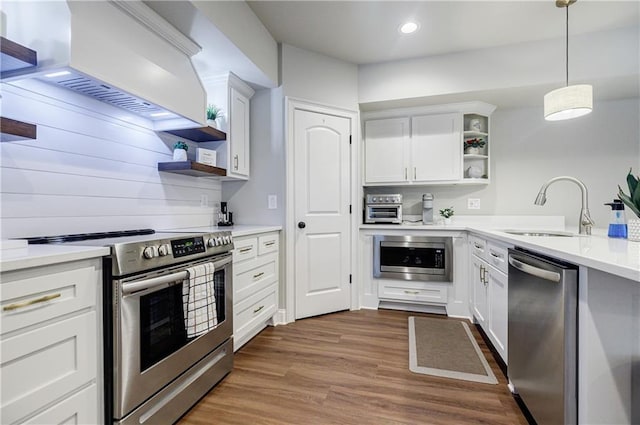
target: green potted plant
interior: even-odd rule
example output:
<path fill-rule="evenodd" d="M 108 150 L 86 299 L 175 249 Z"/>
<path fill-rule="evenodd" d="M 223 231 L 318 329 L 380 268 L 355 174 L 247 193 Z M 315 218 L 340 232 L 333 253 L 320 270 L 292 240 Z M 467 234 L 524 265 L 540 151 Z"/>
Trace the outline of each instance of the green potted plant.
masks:
<path fill-rule="evenodd" d="M 628 219 L 628 240 L 635 241 L 640 241 L 640 177 L 633 176 L 631 168 L 626 178 L 629 191 L 629 195 L 625 194 L 622 188 L 618 186 L 619 190 L 618 194 L 619 198 L 635 215 L 639 219 Z"/>
<path fill-rule="evenodd" d="M 483 149 L 486 144 L 486 140 L 479 138 L 474 138 L 472 139 L 468 139 L 464 141 L 463 146 L 465 154 L 478 154 L 482 153 Z"/>
<path fill-rule="evenodd" d="M 444 219 L 444 223 L 446 224 L 450 224 L 451 222 L 451 218 L 454 214 L 454 210 L 452 206 L 448 208 L 441 209 L 440 208 L 439 213 Z"/>
<path fill-rule="evenodd" d="M 176 161 L 185 161 L 187 160 L 187 156 L 188 146 L 186 143 L 181 141 L 178 141 L 174 144 L 173 149 L 173 160 Z"/>
<path fill-rule="evenodd" d="M 217 128 L 217 124 L 216 120 L 222 117 L 223 115 L 222 111 L 220 108 L 213 104 L 209 104 L 206 109 L 207 123 L 210 127 Z"/>

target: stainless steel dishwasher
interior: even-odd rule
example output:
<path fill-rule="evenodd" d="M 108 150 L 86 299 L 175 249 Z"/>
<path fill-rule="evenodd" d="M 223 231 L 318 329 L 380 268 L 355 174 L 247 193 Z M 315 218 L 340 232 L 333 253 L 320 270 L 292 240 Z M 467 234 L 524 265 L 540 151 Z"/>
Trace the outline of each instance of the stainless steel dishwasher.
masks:
<path fill-rule="evenodd" d="M 534 418 L 538 425 L 577 424 L 577 419 L 577 291 L 578 275 L 576 266 L 519 249 L 509 249 L 508 306 L 508 378 Z"/>

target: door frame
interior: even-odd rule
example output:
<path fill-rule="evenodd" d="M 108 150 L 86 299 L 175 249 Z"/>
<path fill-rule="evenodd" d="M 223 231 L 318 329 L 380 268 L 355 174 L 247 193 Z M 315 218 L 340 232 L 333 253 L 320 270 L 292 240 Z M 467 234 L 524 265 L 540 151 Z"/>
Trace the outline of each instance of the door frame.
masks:
<path fill-rule="evenodd" d="M 360 175 L 358 166 L 360 154 L 359 148 L 360 135 L 359 112 L 343 108 L 291 97 L 285 96 L 285 162 L 286 166 L 285 177 L 285 270 L 285 300 L 284 323 L 295 322 L 295 242 L 296 228 L 293 160 L 295 156 L 294 133 L 295 129 L 294 116 L 296 110 L 300 110 L 337 116 L 349 119 L 352 138 L 350 165 L 350 202 L 352 206 L 352 213 L 350 219 L 350 267 L 352 275 L 350 309 L 360 309 L 358 285 L 359 280 L 356 248 L 358 241 L 358 229 L 360 221 L 358 197 L 361 189 L 359 189 Z"/>

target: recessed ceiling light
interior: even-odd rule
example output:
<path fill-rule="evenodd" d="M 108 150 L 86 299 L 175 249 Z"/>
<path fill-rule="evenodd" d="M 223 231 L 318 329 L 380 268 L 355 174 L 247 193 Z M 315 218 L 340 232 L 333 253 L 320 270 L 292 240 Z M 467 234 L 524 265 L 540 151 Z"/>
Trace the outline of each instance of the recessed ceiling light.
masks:
<path fill-rule="evenodd" d="M 406 22 L 400 26 L 399 31 L 403 34 L 409 34 L 414 32 L 418 30 L 419 28 L 419 24 L 415 22 Z"/>

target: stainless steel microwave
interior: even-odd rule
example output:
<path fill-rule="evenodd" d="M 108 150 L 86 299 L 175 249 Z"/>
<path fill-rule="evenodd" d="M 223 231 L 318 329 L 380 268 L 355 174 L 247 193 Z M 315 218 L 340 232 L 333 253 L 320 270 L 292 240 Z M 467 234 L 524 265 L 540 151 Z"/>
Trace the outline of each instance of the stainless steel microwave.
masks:
<path fill-rule="evenodd" d="M 407 280 L 438 281 L 452 282 L 453 256 L 453 245 L 451 237 L 398 236 L 376 235 L 372 238 L 374 243 L 373 276 L 377 278 L 387 278 Z"/>

